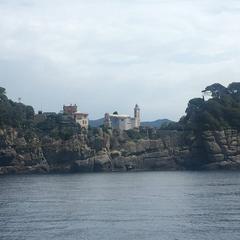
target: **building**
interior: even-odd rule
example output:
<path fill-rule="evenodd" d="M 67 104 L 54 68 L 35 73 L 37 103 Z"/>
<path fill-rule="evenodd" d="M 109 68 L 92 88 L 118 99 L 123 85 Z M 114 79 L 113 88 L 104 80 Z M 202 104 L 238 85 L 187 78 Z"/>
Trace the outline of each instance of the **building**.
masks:
<path fill-rule="evenodd" d="M 68 106 L 64 105 L 63 108 L 63 113 L 67 115 L 71 115 L 77 112 L 77 105 L 76 104 L 74 105 L 70 104 L 72 105 L 66 105 Z"/>
<path fill-rule="evenodd" d="M 136 103 L 134 110 L 134 116 L 133 118 L 128 115 L 120 115 L 116 113 L 112 114 L 106 113 L 104 119 L 104 123 L 105 127 L 115 129 L 122 130 L 120 131 L 127 130 L 137 128 L 141 127 L 140 126 L 140 109 L 138 105 Z"/>
<path fill-rule="evenodd" d="M 79 124 L 82 128 L 88 129 L 89 123 L 88 118 L 88 114 L 84 113 L 80 113 L 76 112 L 73 114 L 75 122 Z"/>
<path fill-rule="evenodd" d="M 74 105 L 67 105 L 69 106 L 64 105 L 63 108 L 63 114 L 69 116 L 74 119 L 76 123 L 78 123 L 81 127 L 82 128 L 88 129 L 89 124 L 88 115 L 87 113 L 81 113 L 77 111 L 77 106 L 76 104 Z"/>

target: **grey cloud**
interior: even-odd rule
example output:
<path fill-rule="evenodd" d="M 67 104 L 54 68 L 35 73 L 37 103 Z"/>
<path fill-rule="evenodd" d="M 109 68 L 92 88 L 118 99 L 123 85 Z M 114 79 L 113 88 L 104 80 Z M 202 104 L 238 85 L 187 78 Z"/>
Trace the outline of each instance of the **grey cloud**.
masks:
<path fill-rule="evenodd" d="M 201 1 L 173 0 L 136 0 L 132 1 L 106 0 L 71 0 L 67 1 L 59 0 L 14 0 L 0 1 L 0 84 L 6 87 L 11 98 L 16 98 L 20 95 L 26 103 L 34 105 L 37 110 L 41 108 L 47 111 L 59 111 L 63 103 L 77 103 L 82 111 L 89 112 L 91 118 L 102 117 L 105 111 L 132 112 L 132 106 L 137 103 L 142 106 L 143 118 L 147 120 L 167 117 L 177 120 L 184 112 L 189 98 L 200 95 L 201 90 L 207 85 L 218 81 L 224 84 L 237 80 L 240 71 L 239 66 L 240 37 L 239 14 L 240 2 L 232 0 L 228 1 L 205 0 Z"/>

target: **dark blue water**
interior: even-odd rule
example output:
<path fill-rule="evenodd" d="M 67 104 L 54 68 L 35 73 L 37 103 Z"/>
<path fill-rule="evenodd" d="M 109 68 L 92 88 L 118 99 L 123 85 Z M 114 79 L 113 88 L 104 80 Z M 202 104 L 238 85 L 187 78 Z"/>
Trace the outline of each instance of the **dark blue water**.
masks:
<path fill-rule="evenodd" d="M 204 240 L 208 239 L 225 240 L 240 239 L 240 173 L 226 172 L 142 172 L 136 173 L 86 174 L 62 175 L 0 176 L 0 240 L 37 240 L 41 239 L 66 240 L 80 239 L 89 240 L 110 240 L 127 239 L 139 240 L 143 239 L 170 240 L 184 239 L 195 240 Z"/>

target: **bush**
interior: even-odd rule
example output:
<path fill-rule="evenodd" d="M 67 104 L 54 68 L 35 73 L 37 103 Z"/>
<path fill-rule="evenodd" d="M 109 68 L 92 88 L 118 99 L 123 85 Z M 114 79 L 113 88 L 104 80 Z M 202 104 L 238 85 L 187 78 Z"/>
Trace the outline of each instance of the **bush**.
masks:
<path fill-rule="evenodd" d="M 0 118 L 0 126 L 4 126 L 5 125 L 15 127 L 21 127 L 26 128 L 30 127 L 31 124 L 34 118 L 34 111 L 33 107 L 24 105 L 25 104 L 15 102 L 7 98 L 5 94 L 5 89 L 0 87 L 0 113 L 1 111 Z"/>

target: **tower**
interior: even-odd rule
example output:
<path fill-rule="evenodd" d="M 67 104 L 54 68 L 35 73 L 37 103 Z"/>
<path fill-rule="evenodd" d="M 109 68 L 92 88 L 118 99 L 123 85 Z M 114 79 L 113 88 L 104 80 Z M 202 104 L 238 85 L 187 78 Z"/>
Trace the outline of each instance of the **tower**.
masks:
<path fill-rule="evenodd" d="M 134 110 L 134 114 L 135 124 L 135 128 L 139 128 L 140 126 L 140 109 L 138 105 L 139 104 L 136 104 Z"/>
<path fill-rule="evenodd" d="M 68 106 L 64 105 L 63 108 L 63 113 L 68 115 L 72 115 L 77 112 L 77 105 L 76 104 L 74 105 L 70 104 L 72 105 L 66 105 Z"/>

